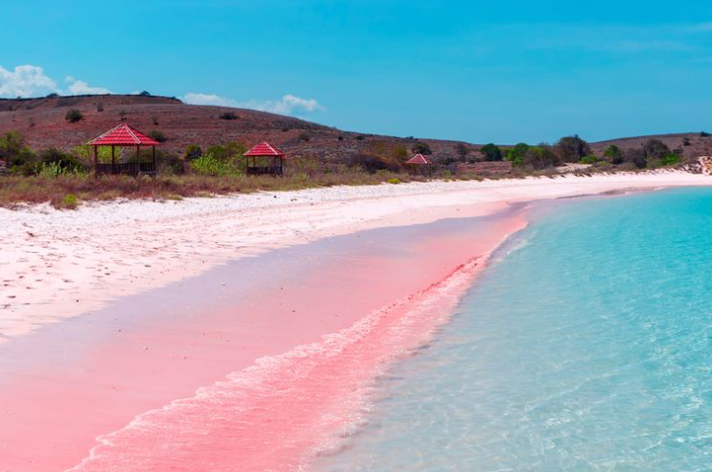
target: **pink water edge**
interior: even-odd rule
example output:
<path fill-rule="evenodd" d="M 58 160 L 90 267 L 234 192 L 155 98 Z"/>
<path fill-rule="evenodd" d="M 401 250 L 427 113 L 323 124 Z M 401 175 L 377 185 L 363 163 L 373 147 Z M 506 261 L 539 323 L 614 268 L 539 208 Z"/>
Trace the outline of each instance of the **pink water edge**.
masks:
<path fill-rule="evenodd" d="M 390 363 L 428 341 L 436 328 L 448 319 L 459 299 L 483 267 L 492 251 L 509 235 L 526 225 L 520 213 L 508 212 L 489 218 L 438 222 L 427 225 L 366 231 L 229 265 L 199 278 L 114 303 L 110 309 L 50 326 L 0 346 L 0 471 L 22 472 L 85 471 L 278 471 L 307 470 L 314 455 L 337 448 L 341 437 L 360 427 L 368 413 L 368 392 Z"/>

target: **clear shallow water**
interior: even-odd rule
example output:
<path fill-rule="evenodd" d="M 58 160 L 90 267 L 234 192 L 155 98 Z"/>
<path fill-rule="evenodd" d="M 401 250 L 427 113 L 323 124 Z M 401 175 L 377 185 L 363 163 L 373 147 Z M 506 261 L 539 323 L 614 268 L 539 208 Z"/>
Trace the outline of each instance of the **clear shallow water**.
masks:
<path fill-rule="evenodd" d="M 314 469 L 321 471 L 465 470 L 470 471 L 698 471 L 712 469 L 712 190 L 686 189 L 616 198 L 565 202 L 539 218 L 500 252 L 495 262 L 462 301 L 453 320 L 439 332 L 435 340 L 419 354 L 398 364 L 380 384 L 368 427 L 346 441 L 344 451 L 319 459 Z"/>

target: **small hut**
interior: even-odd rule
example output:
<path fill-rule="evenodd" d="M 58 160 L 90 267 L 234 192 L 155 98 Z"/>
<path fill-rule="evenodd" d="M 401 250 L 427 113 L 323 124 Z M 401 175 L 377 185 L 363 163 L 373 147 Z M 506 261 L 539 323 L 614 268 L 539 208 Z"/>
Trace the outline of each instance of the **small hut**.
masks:
<path fill-rule="evenodd" d="M 104 174 L 124 174 L 133 176 L 144 175 L 156 176 L 156 146 L 160 144 L 155 140 L 126 124 L 120 124 L 98 137 L 88 142 L 87 145 L 94 147 L 94 170 L 97 175 Z M 136 153 L 136 162 L 120 163 L 116 163 L 115 152 L 115 147 L 135 147 Z M 110 146 L 112 158 L 111 163 L 98 163 L 98 146 Z M 141 162 L 141 156 L 140 154 L 141 146 L 150 146 L 152 150 L 152 162 Z"/>
<path fill-rule="evenodd" d="M 416 174 L 423 174 L 432 175 L 433 165 L 433 161 L 427 157 L 422 154 L 416 154 L 405 163 L 410 172 Z"/>
<path fill-rule="evenodd" d="M 244 154 L 246 160 L 245 167 L 247 175 L 283 175 L 283 171 L 285 154 L 277 148 L 266 142 L 263 142 L 253 147 Z"/>

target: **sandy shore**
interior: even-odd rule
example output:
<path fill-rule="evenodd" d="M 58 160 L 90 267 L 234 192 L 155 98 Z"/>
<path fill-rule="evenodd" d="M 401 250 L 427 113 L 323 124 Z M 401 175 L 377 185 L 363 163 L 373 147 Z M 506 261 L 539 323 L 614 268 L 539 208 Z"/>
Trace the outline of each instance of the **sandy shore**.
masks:
<path fill-rule="evenodd" d="M 367 412 L 367 391 L 393 360 L 428 342 L 437 326 L 446 322 L 459 298 L 485 266 L 489 255 L 507 236 L 526 226 L 526 209 L 505 211 L 512 203 L 617 191 L 712 184 L 712 177 L 676 173 L 595 177 L 348 187 L 170 202 L 119 202 L 89 205 L 75 212 L 59 212 L 42 206 L 18 211 L 0 210 L 0 235 L 6 243 L 1 254 L 0 361 L 0 455 L 10 471 L 200 470 L 208 462 L 212 470 L 306 470 L 313 454 L 338 445 L 340 435 L 357 427 Z M 443 219 L 487 215 L 492 217 Z"/>
<path fill-rule="evenodd" d="M 144 201 L 125 201 L 84 205 L 78 211 L 56 211 L 45 205 L 19 210 L 0 209 L 0 314 L 0 341 L 30 332 L 34 328 L 64 318 L 98 310 L 112 299 L 163 286 L 201 273 L 226 261 L 257 254 L 269 249 L 308 242 L 365 229 L 428 222 L 455 216 L 479 216 L 493 213 L 510 203 L 598 193 L 635 188 L 711 185 L 710 176 L 665 172 L 656 173 L 587 177 L 568 177 L 476 182 L 437 182 L 361 187 L 346 187 L 160 202 Z"/>

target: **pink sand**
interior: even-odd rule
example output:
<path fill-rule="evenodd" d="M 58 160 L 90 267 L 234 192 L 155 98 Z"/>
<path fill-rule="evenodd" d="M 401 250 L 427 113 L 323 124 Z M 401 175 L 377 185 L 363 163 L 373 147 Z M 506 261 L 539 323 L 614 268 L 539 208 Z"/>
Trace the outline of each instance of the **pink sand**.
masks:
<path fill-rule="evenodd" d="M 174 286 L 115 303 L 113 308 L 39 329 L 2 345 L 0 363 L 0 469 L 14 472 L 79 470 L 86 471 L 207 470 L 298 470 L 317 451 L 337 441 L 340 430 L 358 425 L 369 386 L 390 360 L 419 346 L 446 317 L 491 252 L 506 236 L 525 225 L 520 215 L 508 215 L 477 223 L 436 223 L 426 226 L 366 232 L 320 243 L 324 247 L 294 249 L 203 276 L 191 285 Z M 186 299 L 184 306 L 174 306 L 180 296 Z"/>

